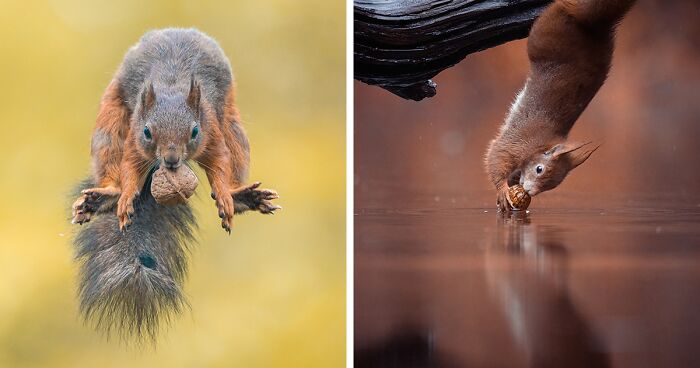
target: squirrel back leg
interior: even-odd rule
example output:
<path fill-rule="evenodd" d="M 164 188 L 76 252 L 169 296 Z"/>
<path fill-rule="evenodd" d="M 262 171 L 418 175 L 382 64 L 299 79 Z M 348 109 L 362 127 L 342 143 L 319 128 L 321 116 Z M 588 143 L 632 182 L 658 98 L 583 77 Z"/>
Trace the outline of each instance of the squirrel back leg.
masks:
<path fill-rule="evenodd" d="M 634 4 L 634 0 L 557 0 L 548 7 L 535 22 L 530 32 L 527 47 L 531 70 L 518 111 L 514 111 L 516 120 L 523 120 L 532 115 L 556 125 L 555 133 L 559 136 L 566 137 L 572 126 L 606 80 L 611 64 L 614 45 L 615 28 L 630 7 Z M 525 111 L 529 114 L 518 114 Z"/>
<path fill-rule="evenodd" d="M 120 96 L 118 82 L 115 78 L 109 85 L 102 97 L 91 144 L 92 168 L 92 174 L 95 187 L 82 190 L 80 195 L 72 206 L 73 223 L 81 224 L 90 221 L 91 216 L 101 207 L 107 197 L 117 197 L 121 192 L 119 182 L 121 161 L 124 141 L 129 129 L 129 113 Z"/>

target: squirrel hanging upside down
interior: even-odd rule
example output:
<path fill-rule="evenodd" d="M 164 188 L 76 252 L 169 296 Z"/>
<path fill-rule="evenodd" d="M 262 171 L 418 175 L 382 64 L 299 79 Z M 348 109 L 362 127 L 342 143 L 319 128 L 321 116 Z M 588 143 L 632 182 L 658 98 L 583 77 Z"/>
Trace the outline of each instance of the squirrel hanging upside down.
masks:
<path fill-rule="evenodd" d="M 186 242 L 191 240 L 194 217 L 186 203 L 167 207 L 156 203 L 148 188 L 156 168 L 175 170 L 191 162 L 199 164 L 206 173 L 223 227 L 230 234 L 233 215 L 248 211 L 271 214 L 280 207 L 270 201 L 278 197 L 276 191 L 259 189 L 259 183 L 245 185 L 249 162 L 249 144 L 234 102 L 233 78 L 229 62 L 216 41 L 194 29 L 166 29 L 148 32 L 127 53 L 119 69 L 103 95 L 91 143 L 92 176 L 81 185 L 81 191 L 73 206 L 73 223 L 84 224 L 76 236 L 77 258 L 82 261 L 80 287 L 81 313 L 104 331 L 117 330 L 125 337 L 148 335 L 155 338 L 160 320 L 167 320 L 186 305 L 180 287 L 186 272 Z"/>
<path fill-rule="evenodd" d="M 491 141 L 485 157 L 486 170 L 497 191 L 497 205 L 500 211 L 512 210 L 508 200 L 509 187 L 519 184 L 527 195 L 533 196 L 556 187 L 562 182 L 569 172 L 587 160 L 598 147 L 590 148 L 589 143 L 567 142 L 567 137 L 573 125 L 607 78 L 614 48 L 615 28 L 636 0 L 556 0 L 536 20 L 529 34 L 527 47 L 531 68 L 524 87 L 517 96 L 496 138 Z"/>

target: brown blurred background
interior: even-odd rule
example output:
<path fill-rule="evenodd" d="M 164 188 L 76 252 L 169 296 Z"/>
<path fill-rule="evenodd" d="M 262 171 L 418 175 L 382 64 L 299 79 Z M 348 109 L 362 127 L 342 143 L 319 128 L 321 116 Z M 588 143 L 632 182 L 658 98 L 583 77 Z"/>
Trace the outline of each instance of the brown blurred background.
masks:
<path fill-rule="evenodd" d="M 668 1 L 640 0 L 619 28 L 619 35 L 610 77 L 576 124 L 571 134 L 572 139 L 590 139 L 604 143 L 591 160 L 573 172 L 555 192 L 593 192 L 700 193 L 700 171 L 695 168 L 700 154 L 700 5 L 695 1 Z M 392 182 L 412 194 L 492 190 L 484 173 L 482 158 L 489 140 L 494 136 L 518 90 L 522 87 L 528 68 L 524 39 L 468 56 L 463 62 L 433 78 L 438 85 L 438 95 L 420 102 L 405 101 L 379 88 L 355 82 L 356 205 L 360 208 L 370 206 L 404 206 L 390 191 L 395 187 L 373 186 L 375 182 Z M 471 198 L 469 205 L 491 205 L 495 200 L 495 193 Z M 533 200 L 533 208 L 550 202 L 547 193 Z"/>

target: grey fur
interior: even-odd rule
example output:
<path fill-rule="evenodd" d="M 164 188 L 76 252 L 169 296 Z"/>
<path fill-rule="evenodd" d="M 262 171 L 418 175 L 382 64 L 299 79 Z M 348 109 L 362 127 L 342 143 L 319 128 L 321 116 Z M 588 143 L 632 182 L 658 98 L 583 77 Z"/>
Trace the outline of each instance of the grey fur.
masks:
<path fill-rule="evenodd" d="M 102 148 L 111 145 L 111 138 L 109 133 L 105 132 L 104 129 L 98 127 L 94 130 L 91 142 L 91 154 L 95 153 Z"/>
<path fill-rule="evenodd" d="M 193 238 L 193 230 L 196 226 L 191 209 L 185 204 L 169 207 L 158 205 L 147 189 L 136 199 L 135 207 L 138 214 L 125 232 L 120 232 L 115 211 L 115 201 L 102 203 L 97 213 L 89 223 L 82 225 L 74 241 L 76 258 L 80 263 L 80 279 L 78 289 L 81 313 L 87 322 L 109 335 L 115 332 L 125 341 L 149 339 L 154 342 L 162 323 L 168 323 L 188 305 L 181 289 L 187 272 L 188 244 Z M 93 183 L 86 179 L 78 189 L 89 188 Z"/>
<path fill-rule="evenodd" d="M 96 128 L 93 134 L 91 142 L 91 151 L 92 159 L 91 163 L 93 172 L 96 176 L 100 177 L 104 176 L 104 168 L 100 160 L 102 155 L 96 154 L 99 150 L 111 144 L 111 139 L 110 135 L 101 128 Z"/>
<path fill-rule="evenodd" d="M 156 90 L 169 90 L 187 97 L 193 75 L 201 86 L 203 100 L 209 101 L 214 108 L 220 121 L 223 119 L 223 109 L 226 96 L 232 84 L 232 74 L 230 64 L 217 42 L 197 29 L 180 29 L 170 28 L 147 32 L 137 44 L 128 51 L 117 76 L 120 81 L 120 91 L 130 111 L 135 111 L 138 103 L 140 94 L 143 89 L 145 81 L 151 81 Z"/>

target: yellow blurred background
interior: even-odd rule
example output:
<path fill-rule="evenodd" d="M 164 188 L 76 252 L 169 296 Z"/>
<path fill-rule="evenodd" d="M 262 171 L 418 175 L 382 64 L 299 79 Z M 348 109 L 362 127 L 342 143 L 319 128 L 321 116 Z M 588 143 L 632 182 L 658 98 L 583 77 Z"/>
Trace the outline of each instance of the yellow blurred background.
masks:
<path fill-rule="evenodd" d="M 0 367 L 163 367 L 334 367 L 345 363 L 345 74 L 344 1 L 308 0 L 303 3 L 279 0 L 243 1 L 0 1 L 0 161 L 3 170 L 0 183 Z M 163 333 L 155 349 L 127 347 L 114 340 L 109 341 L 79 321 L 76 299 L 77 265 L 73 262 L 70 238 L 76 228 L 68 223 L 71 186 L 88 174 L 90 138 L 101 94 L 128 48 L 147 30 L 169 26 L 197 27 L 218 40 L 231 61 L 238 88 L 238 102 L 252 146 L 251 178 L 279 191 L 284 210 L 274 216 L 248 215 L 235 218 L 231 237 L 222 230 L 205 179 L 192 201 L 201 227 L 185 287 L 192 308 Z"/>

